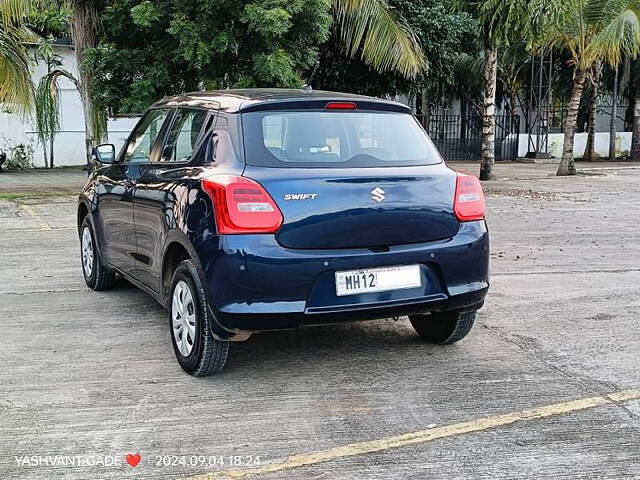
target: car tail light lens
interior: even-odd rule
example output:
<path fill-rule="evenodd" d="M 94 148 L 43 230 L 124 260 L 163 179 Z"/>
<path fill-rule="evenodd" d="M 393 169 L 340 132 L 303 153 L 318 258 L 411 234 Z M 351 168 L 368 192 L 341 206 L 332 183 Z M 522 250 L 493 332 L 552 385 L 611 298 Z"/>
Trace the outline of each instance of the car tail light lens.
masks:
<path fill-rule="evenodd" d="M 202 181 L 203 188 L 212 198 L 218 234 L 274 233 L 279 229 L 283 222 L 283 215 L 274 201 L 262 185 L 251 179 L 244 177 L 229 175 L 223 175 L 207 178 Z"/>
<path fill-rule="evenodd" d="M 454 199 L 454 212 L 458 220 L 462 222 L 480 220 L 485 219 L 485 201 L 482 187 L 479 180 L 475 176 L 465 174 L 457 173 L 455 198 Z"/>

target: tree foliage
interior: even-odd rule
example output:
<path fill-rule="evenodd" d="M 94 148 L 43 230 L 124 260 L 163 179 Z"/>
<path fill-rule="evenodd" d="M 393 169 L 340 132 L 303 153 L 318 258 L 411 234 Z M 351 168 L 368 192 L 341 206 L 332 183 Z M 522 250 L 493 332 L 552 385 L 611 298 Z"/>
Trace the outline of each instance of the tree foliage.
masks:
<path fill-rule="evenodd" d="M 425 92 L 431 98 L 458 96 L 457 61 L 460 56 L 476 54 L 475 21 L 467 13 L 452 13 L 441 0 L 390 0 L 389 5 L 405 18 L 409 28 L 414 32 L 427 60 L 427 66 L 417 77 L 412 79 L 396 73 L 389 72 L 379 73 L 361 59 L 359 54 L 344 60 L 339 38 L 328 42 L 321 54 L 320 64 L 313 83 L 314 87 L 330 90 L 345 91 L 380 96 L 407 93 Z"/>
<path fill-rule="evenodd" d="M 62 77 L 66 78 L 77 86 L 77 80 L 71 73 L 64 69 L 58 67 L 44 75 L 39 81 L 35 96 L 36 118 L 36 122 L 38 137 L 41 142 L 49 141 L 56 133 L 60 126 L 59 101 L 59 89 L 57 83 L 58 79 Z"/>
<path fill-rule="evenodd" d="M 38 2 L 40 3 L 30 10 L 28 16 L 28 22 L 32 30 L 44 37 L 51 36 L 58 38 L 64 38 L 70 36 L 70 22 L 71 12 L 67 5 L 60 5 L 54 2 Z"/>
<path fill-rule="evenodd" d="M 338 32 L 346 48 L 347 55 L 353 57 L 360 53 L 361 59 L 375 71 L 380 72 L 394 71 L 406 78 L 413 78 L 420 74 L 426 66 L 425 60 L 417 38 L 412 30 L 405 22 L 404 18 L 400 16 L 383 0 L 333 0 L 333 6 L 339 26 Z"/>
<path fill-rule="evenodd" d="M 26 113 L 32 104 L 33 95 L 33 88 L 30 77 L 30 69 L 28 52 L 24 44 L 28 41 L 35 41 L 35 36 L 26 28 L 29 12 L 33 3 L 29 0 L 1 0 L 0 5 L 0 103 L 8 104 L 22 113 Z"/>
<path fill-rule="evenodd" d="M 103 18 L 105 37 L 103 42 L 89 53 L 88 61 L 97 77 L 93 89 L 112 113 L 140 112 L 153 101 L 165 95 L 201 89 L 256 87 L 301 87 L 317 64 L 332 58 L 336 50 L 343 55 L 339 63 L 369 65 L 371 70 L 402 78 L 416 77 L 424 71 L 425 61 L 419 42 L 400 12 L 383 0 L 199 0 L 187 3 L 176 0 L 109 0 Z"/>
<path fill-rule="evenodd" d="M 96 48 L 89 51 L 88 60 L 96 76 L 94 89 L 112 113 L 135 113 L 143 111 L 150 103 L 164 96 L 189 90 L 259 86 L 301 87 L 305 73 L 311 70 L 319 55 L 319 45 L 327 40 L 332 23 L 329 0 L 260 0 L 246 1 L 224 0 L 196 0 L 186 3 L 179 0 L 119 0 L 109 2 L 103 17 L 105 40 Z"/>
<path fill-rule="evenodd" d="M 538 50 L 551 46 L 561 48 L 570 54 L 572 64 L 577 70 L 588 71 L 597 61 L 602 60 L 614 66 L 620 63 L 624 54 L 634 57 L 640 52 L 640 2 L 636 0 L 564 0 L 552 4 L 540 25 L 541 29 L 534 43 Z"/>

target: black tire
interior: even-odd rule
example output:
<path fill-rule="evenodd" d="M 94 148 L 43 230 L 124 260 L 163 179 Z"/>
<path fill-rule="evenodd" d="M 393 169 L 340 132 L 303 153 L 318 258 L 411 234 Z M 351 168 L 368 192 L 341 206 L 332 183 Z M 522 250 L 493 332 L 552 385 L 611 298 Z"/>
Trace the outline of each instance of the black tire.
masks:
<path fill-rule="evenodd" d="M 229 342 L 217 340 L 211 335 L 210 324 L 210 315 L 204 288 L 195 266 L 191 260 L 184 260 L 178 265 L 173 274 L 171 285 L 168 309 L 169 313 L 169 324 L 172 342 L 176 357 L 183 370 L 196 377 L 204 377 L 221 371 L 226 363 L 229 350 Z M 180 296 L 186 286 L 188 287 L 191 301 L 192 309 L 183 303 L 183 311 L 186 315 L 181 332 L 174 329 L 174 309 L 178 319 L 182 318 L 179 307 L 175 305 L 174 294 Z M 188 340 L 191 336 L 187 328 L 188 316 L 193 319 L 195 336 L 192 340 L 191 349 L 185 352 L 181 339 L 186 335 L 187 349 L 189 349 Z M 177 343 L 181 341 L 181 347 Z"/>
<path fill-rule="evenodd" d="M 472 328 L 476 317 L 476 311 L 460 312 L 453 311 L 451 312 L 444 312 L 422 315 L 410 315 L 409 318 L 412 325 L 420 337 L 429 342 L 442 345 L 448 345 L 459 341 L 466 337 Z"/>
<path fill-rule="evenodd" d="M 115 282 L 115 273 L 104 266 L 102 262 L 101 257 L 92 224 L 88 216 L 85 216 L 81 224 L 79 233 L 80 237 L 81 256 L 82 268 L 85 281 L 88 287 L 96 291 L 106 290 L 112 287 Z M 86 265 L 85 262 L 86 249 L 85 231 L 87 231 L 90 239 L 92 252 L 91 259 Z M 90 269 L 88 265 L 91 265 Z"/>

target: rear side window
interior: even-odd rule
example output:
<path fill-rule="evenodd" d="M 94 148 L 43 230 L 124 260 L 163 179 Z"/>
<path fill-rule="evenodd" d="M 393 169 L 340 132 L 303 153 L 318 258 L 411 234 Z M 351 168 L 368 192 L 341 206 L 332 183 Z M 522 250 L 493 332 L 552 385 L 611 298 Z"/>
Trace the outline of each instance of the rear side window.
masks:
<path fill-rule="evenodd" d="M 256 166 L 279 167 L 337 168 L 410 166 L 440 163 L 441 157 L 428 137 L 411 115 L 402 113 L 361 111 L 354 112 L 305 110 L 296 111 L 251 112 L 242 115 L 247 164 Z"/>
<path fill-rule="evenodd" d="M 161 161 L 166 162 L 186 162 L 190 161 L 193 154 L 193 151 L 207 116 L 207 112 L 202 110 L 188 109 L 180 109 L 177 113 L 163 149 Z"/>

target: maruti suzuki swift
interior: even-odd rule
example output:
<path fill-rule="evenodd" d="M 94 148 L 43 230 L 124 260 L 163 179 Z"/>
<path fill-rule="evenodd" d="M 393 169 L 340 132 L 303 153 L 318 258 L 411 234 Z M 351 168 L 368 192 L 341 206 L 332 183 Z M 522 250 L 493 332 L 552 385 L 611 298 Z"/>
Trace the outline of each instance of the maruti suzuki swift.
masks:
<path fill-rule="evenodd" d="M 181 367 L 192 376 L 205 376 L 222 370 L 232 342 L 246 340 L 253 333 L 348 321 L 407 316 L 418 335 L 430 343 L 450 344 L 467 336 L 488 290 L 489 238 L 484 216 L 484 196 L 478 179 L 448 169 L 432 142 L 405 105 L 381 99 L 340 93 L 303 90 L 252 89 L 187 94 L 161 100 L 145 113 L 118 154 L 112 144 L 100 145 L 94 151 L 98 164 L 80 195 L 77 216 L 83 272 L 87 285 L 96 291 L 110 288 L 117 274 L 145 291 L 167 309 L 174 352 Z"/>

